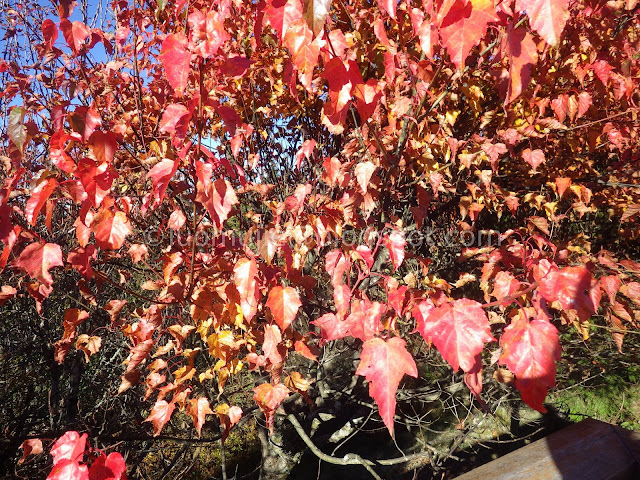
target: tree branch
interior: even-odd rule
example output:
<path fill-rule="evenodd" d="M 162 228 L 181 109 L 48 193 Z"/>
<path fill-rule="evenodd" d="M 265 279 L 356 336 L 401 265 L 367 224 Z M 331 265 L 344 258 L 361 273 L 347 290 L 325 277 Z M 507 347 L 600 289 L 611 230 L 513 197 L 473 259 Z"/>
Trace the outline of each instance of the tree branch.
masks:
<path fill-rule="evenodd" d="M 397 465 L 411 461 L 419 458 L 430 457 L 429 452 L 423 452 L 391 459 L 369 460 L 363 458 L 357 454 L 349 453 L 341 458 L 326 454 L 318 448 L 307 434 L 297 419 L 292 413 L 287 416 L 288 421 L 293 425 L 298 434 L 310 450 L 320 459 L 330 464 L 347 466 L 348 465 L 362 465 L 374 478 L 382 480 L 372 468 L 373 465 L 388 466 Z"/>

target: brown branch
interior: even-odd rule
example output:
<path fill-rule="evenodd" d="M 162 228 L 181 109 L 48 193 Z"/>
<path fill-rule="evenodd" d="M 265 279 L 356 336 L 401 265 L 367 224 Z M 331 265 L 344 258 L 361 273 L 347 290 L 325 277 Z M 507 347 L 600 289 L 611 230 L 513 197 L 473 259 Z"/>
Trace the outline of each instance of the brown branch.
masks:
<path fill-rule="evenodd" d="M 114 281 L 105 274 L 99 271 L 95 270 L 92 272 L 100 279 L 106 282 L 139 299 L 149 302 L 159 304 L 164 304 L 168 305 L 178 303 L 175 301 L 163 301 L 158 299 L 154 299 L 140 294 Z"/>
<path fill-rule="evenodd" d="M 565 132 L 572 131 L 578 129 L 583 128 L 600 123 L 622 116 L 626 115 L 633 112 L 637 112 L 640 108 L 630 108 L 625 111 L 617 113 L 618 114 L 611 115 L 601 119 L 585 123 L 585 124 L 578 125 L 562 130 Z"/>
<path fill-rule="evenodd" d="M 381 479 L 373 469 L 372 465 L 389 466 L 405 463 L 426 456 L 430 456 L 429 452 L 422 452 L 397 458 L 389 459 L 371 460 L 365 459 L 358 455 L 350 452 L 341 458 L 326 454 L 318 448 L 307 434 L 297 419 L 292 413 L 287 416 L 288 421 L 293 425 L 298 434 L 307 446 L 319 459 L 331 464 L 347 466 L 348 465 L 362 465 L 375 479 Z"/>

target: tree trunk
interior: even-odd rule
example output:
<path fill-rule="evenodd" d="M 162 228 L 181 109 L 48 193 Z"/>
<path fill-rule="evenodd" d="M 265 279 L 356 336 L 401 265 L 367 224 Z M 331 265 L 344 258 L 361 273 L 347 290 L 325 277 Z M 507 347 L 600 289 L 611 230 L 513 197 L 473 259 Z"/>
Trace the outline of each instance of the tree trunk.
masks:
<path fill-rule="evenodd" d="M 83 371 L 83 359 L 81 355 L 80 356 L 78 351 L 74 357 L 72 368 L 70 375 L 70 389 L 68 397 L 67 395 L 66 414 L 66 421 L 69 426 L 77 420 L 78 412 L 78 405 L 80 384 Z"/>
<path fill-rule="evenodd" d="M 259 427 L 258 434 L 261 443 L 262 459 L 260 480 L 285 480 L 297 462 L 297 456 L 282 448 L 287 446 L 287 441 L 284 430 L 283 420 L 278 421 L 277 418 L 274 424 L 274 430 L 270 437 L 267 429 Z"/>

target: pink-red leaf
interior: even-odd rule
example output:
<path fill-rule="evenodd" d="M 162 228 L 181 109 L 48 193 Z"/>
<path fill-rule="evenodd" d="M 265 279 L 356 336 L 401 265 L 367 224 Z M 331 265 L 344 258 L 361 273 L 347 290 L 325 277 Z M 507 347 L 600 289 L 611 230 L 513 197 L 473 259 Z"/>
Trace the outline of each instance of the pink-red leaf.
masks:
<path fill-rule="evenodd" d="M 446 48 L 453 63 L 459 69 L 464 67 L 465 61 L 474 46 L 478 44 L 485 34 L 489 23 L 498 20 L 492 0 L 471 0 L 467 2 L 463 0 L 456 0 L 442 21 L 440 28 L 440 34 L 442 38 L 442 44 Z"/>
<path fill-rule="evenodd" d="M 391 435 L 393 435 L 394 427 L 394 417 L 396 405 L 396 392 L 401 380 L 405 374 L 417 378 L 418 373 L 414 359 L 407 350 L 405 341 L 397 336 L 386 341 L 380 338 L 373 338 L 364 343 L 360 361 L 356 374 L 363 376 L 369 381 L 369 393 L 378 406 L 380 414 Z"/>
<path fill-rule="evenodd" d="M 89 480 L 126 480 L 126 465 L 121 454 L 117 452 L 113 452 L 108 455 L 102 454 L 96 459 L 94 461 L 89 470 Z"/>
<path fill-rule="evenodd" d="M 64 18 L 60 23 L 60 28 L 67 43 L 75 54 L 79 53 L 83 47 L 87 38 L 88 38 L 91 33 L 90 29 L 84 24 L 78 21 L 71 22 Z"/>
<path fill-rule="evenodd" d="M 205 13 L 199 10 L 196 10 L 189 14 L 188 21 L 190 28 L 190 46 L 193 52 L 198 54 L 203 58 L 208 58 L 216 54 L 219 48 L 232 37 L 224 30 L 224 17 L 222 13 L 212 9 Z"/>
<path fill-rule="evenodd" d="M 172 414 L 175 408 L 175 404 L 163 400 L 159 400 L 154 405 L 148 417 L 143 421 L 152 423 L 154 428 L 154 436 L 158 436 L 161 432 L 166 423 L 170 420 Z"/>
<path fill-rule="evenodd" d="M 280 40 L 283 40 L 291 24 L 303 18 L 303 6 L 301 0 L 268 0 L 265 12 L 265 16 L 271 25 L 276 31 Z"/>
<path fill-rule="evenodd" d="M 386 11 L 392 19 L 396 19 L 397 4 L 397 0 L 377 0 L 377 2 L 381 10 Z"/>
<path fill-rule="evenodd" d="M 163 133 L 177 133 L 178 138 L 184 138 L 188 128 L 188 124 L 191 117 L 191 113 L 187 107 L 181 104 L 169 104 L 166 108 L 162 116 L 159 127 L 159 131 Z"/>
<path fill-rule="evenodd" d="M 403 262 L 405 255 L 405 251 L 406 241 L 403 234 L 399 232 L 394 232 L 384 238 L 383 243 L 389 252 L 390 258 L 395 270 L 400 267 Z"/>
<path fill-rule="evenodd" d="M 273 385 L 269 383 L 264 383 L 254 388 L 254 399 L 256 403 L 265 415 L 267 426 L 272 433 L 273 430 L 273 424 L 275 411 L 289 395 L 289 390 L 282 384 Z"/>
<path fill-rule="evenodd" d="M 162 51 L 160 57 L 165 70 L 165 73 L 170 84 L 178 94 L 182 94 L 188 83 L 190 69 L 189 69 L 191 54 L 187 49 L 188 41 L 187 37 L 182 33 L 172 33 L 167 36 L 162 44 Z"/>
<path fill-rule="evenodd" d="M 105 162 L 98 164 L 93 160 L 88 158 L 83 158 L 79 163 L 76 171 L 76 175 L 79 179 L 93 206 L 98 207 L 110 192 L 113 182 L 118 177 L 117 172 L 113 169 L 109 163 Z"/>
<path fill-rule="evenodd" d="M 209 212 L 219 230 L 223 225 L 234 206 L 238 201 L 235 191 L 227 179 L 220 178 L 213 182 L 211 181 L 213 173 L 213 165 L 210 163 L 196 162 L 197 186 L 197 190 L 196 201 L 200 202 Z"/>
<path fill-rule="evenodd" d="M 102 250 L 118 250 L 123 244 L 125 239 L 131 232 L 131 225 L 127 217 L 124 212 L 118 211 L 114 214 L 109 210 L 105 210 L 95 220 L 92 229 L 95 235 L 96 243 Z"/>
<path fill-rule="evenodd" d="M 499 361 L 507 366 L 516 376 L 515 386 L 521 393 L 523 401 L 533 408 L 544 413 L 546 410 L 543 405 L 548 388 L 555 386 L 556 362 L 560 360 L 561 352 L 557 330 L 548 320 L 536 319 L 528 321 L 525 315 L 519 315 L 511 324 L 506 327 L 500 341 L 503 351 Z"/>
<path fill-rule="evenodd" d="M 578 266 L 574 267 L 567 267 L 557 271 L 551 271 L 540 280 L 539 293 L 549 302 L 559 302 L 562 309 L 569 310 L 575 310 L 580 320 L 585 321 L 596 312 L 599 306 L 601 291 L 596 281 L 592 279 L 592 275 L 586 267 Z"/>
<path fill-rule="evenodd" d="M 334 313 L 327 313 L 312 322 L 311 323 L 321 329 L 322 342 L 327 342 L 343 338 L 349 335 L 349 327 L 345 320 L 339 319 Z"/>
<path fill-rule="evenodd" d="M 57 440 L 52 447 L 50 453 L 52 455 L 54 465 L 63 460 L 67 460 L 74 462 L 81 460 L 85 450 L 86 442 L 88 435 L 85 433 L 81 435 L 75 431 L 68 431 Z"/>
<path fill-rule="evenodd" d="M 569 5 L 569 0 L 516 0 L 516 9 L 519 11 L 526 11 L 530 21 L 531 28 L 537 32 L 547 43 L 553 46 L 557 45 L 561 34 L 569 17 L 568 7 Z"/>
<path fill-rule="evenodd" d="M 25 216 L 28 222 L 33 226 L 35 226 L 37 219 L 39 213 L 51 194 L 55 189 L 58 184 L 55 178 L 50 178 L 40 181 L 38 184 L 31 192 L 31 196 L 27 202 L 25 210 Z"/>
<path fill-rule="evenodd" d="M 97 250 L 95 245 L 87 245 L 86 248 L 79 247 L 70 252 L 67 259 L 68 263 L 84 277 L 91 280 L 93 272 L 91 262 L 91 260 L 96 260 L 97 256 Z"/>
<path fill-rule="evenodd" d="M 495 340 L 491 334 L 489 321 L 485 312 L 480 303 L 472 300 L 463 298 L 452 302 L 447 302 L 431 311 L 427 309 L 413 309 L 417 322 L 417 329 L 428 343 L 433 343 L 444 358 L 456 372 L 460 367 L 466 372 L 471 372 L 476 362 L 476 358 L 483 350 L 484 344 Z"/>
<path fill-rule="evenodd" d="M 16 267 L 20 268 L 30 275 L 49 287 L 53 285 L 53 279 L 49 270 L 54 267 L 58 266 L 60 267 L 64 266 L 62 251 L 60 245 L 49 243 L 38 243 L 36 242 L 29 245 L 23 250 L 18 258 L 14 263 Z"/>
<path fill-rule="evenodd" d="M 353 299 L 351 307 L 351 314 L 346 318 L 345 322 L 347 326 L 349 335 L 360 340 L 366 341 L 378 334 L 381 328 L 381 318 L 382 314 L 387 308 L 378 302 L 372 302 L 366 297 L 362 299 Z"/>
<path fill-rule="evenodd" d="M 111 132 L 94 131 L 90 136 L 88 143 L 98 162 L 102 163 L 106 162 L 110 164 L 113 162 L 118 145 L 117 138 Z"/>
<path fill-rule="evenodd" d="M 241 258 L 237 262 L 234 268 L 234 280 L 237 289 L 240 295 L 242 312 L 248 323 L 257 312 L 257 306 L 259 294 L 256 278 L 257 272 L 257 264 L 255 259 Z"/>
<path fill-rule="evenodd" d="M 161 204 L 163 200 L 170 181 L 174 174 L 176 173 L 179 163 L 178 161 L 168 159 L 164 159 L 158 163 L 147 173 L 147 178 L 152 178 L 153 188 L 153 192 L 156 206 Z"/>
<path fill-rule="evenodd" d="M 531 166 L 534 172 L 536 172 L 538 167 L 545 162 L 545 156 L 543 151 L 539 149 L 532 150 L 528 148 L 523 150 L 521 154 L 523 159 Z"/>
<path fill-rule="evenodd" d="M 305 88 L 310 89 L 312 76 L 314 68 L 317 64 L 321 46 L 325 42 L 319 38 L 314 38 L 313 33 L 304 20 L 299 20 L 290 25 L 283 41 L 284 44 L 290 51 L 293 63 L 299 71 L 301 82 Z"/>
<path fill-rule="evenodd" d="M 54 465 L 46 480 L 89 480 L 88 468 L 86 465 L 66 459 L 64 459 Z"/>

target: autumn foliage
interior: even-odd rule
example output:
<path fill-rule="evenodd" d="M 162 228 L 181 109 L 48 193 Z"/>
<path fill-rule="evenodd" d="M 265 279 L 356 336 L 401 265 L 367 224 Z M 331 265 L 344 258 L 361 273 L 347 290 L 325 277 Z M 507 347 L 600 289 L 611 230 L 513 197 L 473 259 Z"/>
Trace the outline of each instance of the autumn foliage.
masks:
<path fill-rule="evenodd" d="M 6 111 L 0 196 L 1 304 L 29 295 L 39 315 L 54 298 L 63 275 L 77 279 L 79 303 L 60 316 L 61 335 L 55 343 L 55 360 L 60 363 L 75 349 L 91 360 L 107 336 L 123 335 L 129 352 L 118 393 L 139 385 L 149 408 L 148 429 L 158 436 L 179 410 L 190 416 L 198 436 L 206 421 L 217 418 L 225 438 L 244 412 L 223 395 L 228 383 L 250 372 L 252 397 L 270 429 L 284 402 L 293 396 L 307 398 L 310 409 L 318 394 L 308 373 L 335 344 L 345 345 L 357 356 L 353 374 L 364 378 L 384 424 L 393 436 L 397 388 L 420 379 L 420 350 L 436 349 L 484 407 L 483 386 L 497 369 L 511 371 L 523 401 L 541 412 L 562 353 L 559 332 L 588 339 L 594 323 L 610 329 L 619 349 L 624 349 L 624 332 L 640 324 L 640 266 L 630 249 L 640 241 L 639 75 L 640 23 L 637 0 L 423 0 L 332 1 L 322 0 L 112 1 L 115 24 L 94 28 L 73 15 L 76 1 L 59 0 L 56 13 L 37 24 L 36 61 L 0 60 L 3 84 L 0 100 Z M 85 439 L 78 437 L 71 456 L 57 457 L 54 469 L 73 468 L 92 479 L 91 469 L 110 468 L 124 476 L 121 457 L 100 455 L 88 468 L 81 460 Z M 98 308 L 109 318 L 98 329 L 85 327 Z"/>

